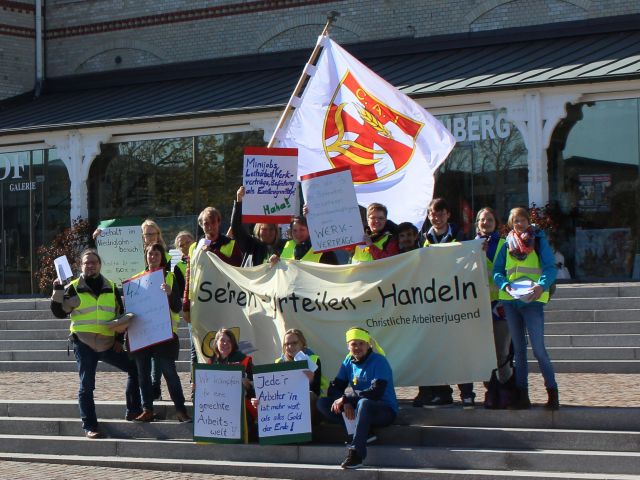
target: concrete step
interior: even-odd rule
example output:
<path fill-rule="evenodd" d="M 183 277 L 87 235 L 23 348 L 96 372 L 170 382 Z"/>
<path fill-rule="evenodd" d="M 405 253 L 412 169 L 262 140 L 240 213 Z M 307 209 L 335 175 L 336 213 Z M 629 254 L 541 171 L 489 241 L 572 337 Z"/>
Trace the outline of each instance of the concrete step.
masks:
<path fill-rule="evenodd" d="M 68 355 L 66 350 L 18 350 L 0 351 L 0 361 L 62 361 L 71 360 L 75 361 L 72 350 Z M 180 350 L 178 360 L 186 361 L 190 359 L 191 352 L 189 348 Z"/>
<path fill-rule="evenodd" d="M 377 430 L 378 445 L 445 447 L 458 448 L 541 449 L 594 450 L 603 451 L 612 450 L 624 452 L 629 451 L 637 451 L 640 446 L 640 432 L 518 428 L 464 427 L 392 425 L 386 428 Z M 108 438 L 133 439 L 192 440 L 193 425 L 180 423 L 171 415 L 169 420 L 156 421 L 149 423 L 127 422 L 123 420 L 101 420 L 100 425 L 101 430 Z M 82 436 L 83 433 L 79 419 L 62 418 L 13 417 L 0 417 L 0 434 L 13 434 L 19 431 L 21 435 L 54 436 Z M 314 428 L 314 443 L 343 445 L 346 438 L 343 426 L 322 425 Z"/>
<path fill-rule="evenodd" d="M 617 322 L 640 321 L 640 309 L 587 310 L 581 309 L 579 310 L 545 310 L 545 323 L 549 323 L 558 321 L 563 322 Z"/>
<path fill-rule="evenodd" d="M 194 460 L 246 461 L 288 463 L 319 465 L 338 465 L 346 455 L 344 445 L 297 445 L 279 446 L 257 445 L 197 445 L 186 441 L 164 440 L 151 440 L 105 439 L 89 442 L 83 437 L 70 437 L 2 434 L 0 438 L 0 451 L 7 453 L 18 453 L 91 456 L 117 456 L 122 453 L 135 458 L 154 458 L 175 459 L 175 461 Z M 519 466 L 529 470 L 560 472 L 634 474 L 640 471 L 640 453 L 630 452 L 568 450 L 490 449 L 423 447 L 406 448 L 390 446 L 370 446 L 368 450 L 367 463 L 381 467 L 459 469 L 511 470 Z"/>
<path fill-rule="evenodd" d="M 640 360 L 640 348 L 634 347 L 547 347 L 547 351 L 553 361 L 562 360 Z M 532 349 L 528 348 L 528 359 L 534 359 Z"/>
<path fill-rule="evenodd" d="M 598 321 L 588 322 L 564 322 L 558 321 L 545 324 L 545 334 L 570 335 L 575 333 L 592 335 L 599 334 L 640 334 L 640 320 L 638 321 L 629 321 L 625 322 L 619 321 L 596 322 Z"/>
<path fill-rule="evenodd" d="M 401 401 L 399 414 L 394 423 L 402 426 L 437 426 L 474 428 L 538 429 L 591 430 L 640 432 L 640 408 L 588 407 L 562 406 L 559 411 L 550 412 L 538 405 L 529 410 L 490 410 L 479 407 L 472 410 L 463 410 L 459 407 L 432 409 L 411 407 L 411 401 Z M 0 400 L 0 417 L 33 417 L 78 419 L 78 402 L 71 400 L 63 401 L 33 400 Z M 96 407 L 99 420 L 120 420 L 124 417 L 125 409 L 124 402 L 96 401 Z M 154 412 L 162 418 L 173 418 L 175 410 L 171 401 L 154 402 Z"/>
<path fill-rule="evenodd" d="M 582 347 L 640 347 L 640 334 L 626 334 L 622 335 L 610 334 L 603 334 L 599 335 L 545 335 L 545 344 L 549 347 L 567 347 L 569 346 Z"/>
<path fill-rule="evenodd" d="M 50 310 L 50 298 L 23 298 L 19 299 L 0 299 L 0 312 L 19 310 Z"/>
<path fill-rule="evenodd" d="M 6 361 L 0 361 L 0 371 L 11 372 L 73 372 L 77 371 L 77 363 L 73 357 L 69 357 L 71 360 L 61 361 L 16 361 L 12 360 Z M 176 361 L 176 368 L 178 372 L 189 372 L 191 367 L 190 360 Z M 119 370 L 112 366 L 103 362 L 98 362 L 98 371 L 113 372 L 118 372 Z"/>
<path fill-rule="evenodd" d="M 19 350 L 64 350 L 66 353 L 67 347 L 67 338 L 55 340 L 33 340 L 29 339 L 19 340 L 5 340 L 2 334 L 0 341 L 0 351 Z M 187 338 L 180 338 L 180 349 L 190 349 L 190 340 Z"/>
<path fill-rule="evenodd" d="M 607 298 L 555 298 L 546 305 L 545 309 L 550 311 L 555 310 L 572 310 L 576 309 L 585 310 L 590 310 L 631 309 L 636 309 L 640 308 L 640 297 L 611 297 Z"/>
<path fill-rule="evenodd" d="M 0 320 L 0 330 L 69 330 L 70 326 L 70 321 L 68 318 L 64 319 L 10 319 Z M 189 331 L 187 326 L 183 321 L 178 328 L 179 336 L 189 337 Z"/>
<path fill-rule="evenodd" d="M 640 360 L 557 360 L 552 358 L 553 367 L 556 373 L 606 373 L 629 374 L 636 374 L 640 373 Z M 529 360 L 528 365 L 531 372 L 540 373 L 537 361 L 533 360 Z"/>
<path fill-rule="evenodd" d="M 46 309 L 14 310 L 8 310 L 0 311 L 0 320 L 18 320 L 49 319 L 53 319 L 55 318 L 48 307 Z"/>
<path fill-rule="evenodd" d="M 626 283 L 612 284 L 558 284 L 552 300 L 564 298 L 588 298 L 623 297 L 640 297 L 640 283 L 624 282 Z"/>
<path fill-rule="evenodd" d="M 131 470 L 131 476 L 135 475 L 133 470 L 153 470 L 165 472 L 184 472 L 223 476 L 233 478 L 240 476 L 280 479 L 284 478 L 300 480 L 330 480 L 346 475 L 355 480 L 410 480 L 414 479 L 437 480 L 498 480 L 513 479 L 540 480 L 552 479 L 573 480 L 638 480 L 637 475 L 612 474 L 593 474 L 581 473 L 502 470 L 466 469 L 445 469 L 423 468 L 416 469 L 396 468 L 387 468 L 367 465 L 360 470 L 352 470 L 347 474 L 337 465 L 308 465 L 244 461 L 240 462 L 207 460 L 183 460 L 176 462 L 172 459 L 149 458 L 145 459 L 122 456 L 118 457 L 106 456 L 87 456 L 5 453 L 0 453 L 0 458 L 8 461 L 52 464 L 123 468 Z"/>

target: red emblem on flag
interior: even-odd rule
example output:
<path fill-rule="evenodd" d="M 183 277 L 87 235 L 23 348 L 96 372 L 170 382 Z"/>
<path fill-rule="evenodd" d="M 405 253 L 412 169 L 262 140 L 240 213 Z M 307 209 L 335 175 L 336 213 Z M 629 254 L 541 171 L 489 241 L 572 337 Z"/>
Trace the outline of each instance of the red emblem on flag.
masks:
<path fill-rule="evenodd" d="M 390 108 L 363 88 L 351 73 L 347 72 L 341 83 L 337 87 L 325 118 L 323 137 L 324 148 L 328 159 L 335 168 L 347 166 L 351 168 L 354 184 L 372 183 L 387 177 L 405 167 L 411 159 L 414 151 L 416 138 L 424 125 Z"/>

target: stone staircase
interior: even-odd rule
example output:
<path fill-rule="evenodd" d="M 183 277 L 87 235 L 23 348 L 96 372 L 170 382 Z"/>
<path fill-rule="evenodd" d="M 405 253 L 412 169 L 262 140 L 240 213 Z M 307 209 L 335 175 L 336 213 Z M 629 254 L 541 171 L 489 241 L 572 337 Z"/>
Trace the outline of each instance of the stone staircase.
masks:
<path fill-rule="evenodd" d="M 463 410 L 459 407 L 433 410 L 412 408 L 408 402 L 402 400 L 400 414 L 394 425 L 378 432 L 379 442 L 368 450 L 367 468 L 349 473 L 353 478 L 394 479 L 415 478 L 455 480 L 460 479 L 486 480 L 512 478 L 612 479 L 627 480 L 640 478 L 640 408 L 562 407 L 558 412 L 548 412 L 539 407 L 526 411 Z M 278 446 L 193 444 L 192 425 L 173 422 L 173 407 L 165 401 L 155 406 L 161 420 L 148 424 L 129 423 L 122 419 L 124 407 L 122 402 L 97 402 L 102 431 L 110 438 L 90 441 L 84 438 L 75 401 L 12 401 L 0 399 L 0 459 L 34 462 L 61 463 L 295 479 L 332 478 L 341 471 L 338 465 L 345 455 L 344 436 L 341 427 L 324 425 L 314 430 L 314 440 L 311 444 Z M 568 286 L 561 286 L 548 307 L 546 332 L 552 358 L 559 372 L 639 373 L 640 319 L 640 286 Z M 70 371 L 76 369 L 73 357 L 66 357 L 67 321 L 51 320 L 47 301 L 22 300 L 0 303 L 0 371 Z M 183 334 L 182 366 L 188 368 L 188 341 Z"/>

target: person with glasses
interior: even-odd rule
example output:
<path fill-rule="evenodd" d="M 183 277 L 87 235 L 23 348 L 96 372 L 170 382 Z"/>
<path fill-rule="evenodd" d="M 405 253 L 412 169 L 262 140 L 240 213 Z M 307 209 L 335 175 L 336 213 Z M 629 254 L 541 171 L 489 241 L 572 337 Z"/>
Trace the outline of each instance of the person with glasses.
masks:
<path fill-rule="evenodd" d="M 88 439 L 102 438 L 104 435 L 99 428 L 94 397 L 97 365 L 100 360 L 128 373 L 126 389 L 126 421 L 132 421 L 142 413 L 141 399 L 136 366 L 124 350 L 121 341 L 109 324 L 124 312 L 122 298 L 114 283 L 104 277 L 100 272 L 102 264 L 101 259 L 96 250 L 88 249 L 81 254 L 81 276 L 65 286 L 57 278 L 53 283 L 54 290 L 51 300 L 51 312 L 58 318 L 70 318 L 70 337 L 78 367 L 80 386 L 78 392 L 78 401 L 83 430 Z"/>
<path fill-rule="evenodd" d="M 399 249 L 397 240 L 388 229 L 387 214 L 387 208 L 383 205 L 379 203 L 372 203 L 367 208 L 367 226 L 364 237 L 365 245 L 360 245 L 356 246 L 351 262 L 354 263 L 360 263 L 367 262 L 392 256 L 399 254 Z"/>

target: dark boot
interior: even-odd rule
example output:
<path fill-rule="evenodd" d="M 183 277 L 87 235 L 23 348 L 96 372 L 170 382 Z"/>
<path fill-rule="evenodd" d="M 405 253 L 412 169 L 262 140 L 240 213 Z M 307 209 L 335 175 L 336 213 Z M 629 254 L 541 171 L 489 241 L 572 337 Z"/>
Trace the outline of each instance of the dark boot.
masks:
<path fill-rule="evenodd" d="M 508 408 L 512 410 L 516 410 L 531 409 L 531 403 L 529 397 L 527 388 L 516 388 L 515 402 Z"/>
<path fill-rule="evenodd" d="M 548 395 L 548 400 L 544 407 L 548 410 L 559 410 L 559 395 L 558 388 L 557 387 L 553 388 L 546 388 Z"/>
<path fill-rule="evenodd" d="M 418 394 L 413 400 L 413 406 L 418 408 L 422 407 L 433 398 L 433 394 L 430 387 L 426 386 L 419 386 Z"/>

